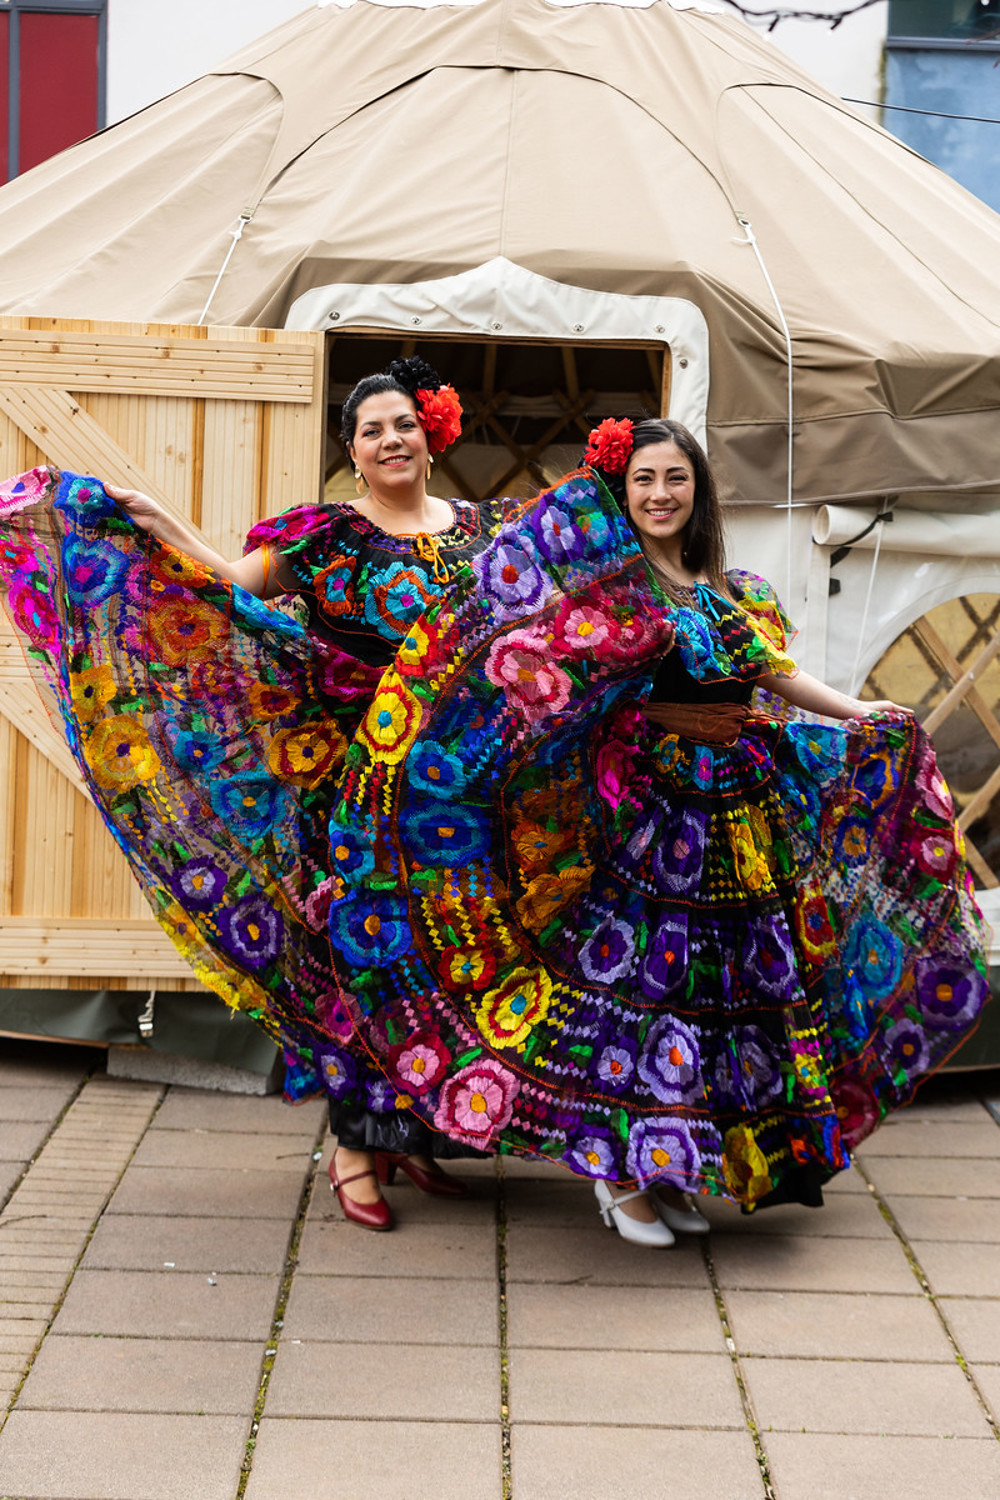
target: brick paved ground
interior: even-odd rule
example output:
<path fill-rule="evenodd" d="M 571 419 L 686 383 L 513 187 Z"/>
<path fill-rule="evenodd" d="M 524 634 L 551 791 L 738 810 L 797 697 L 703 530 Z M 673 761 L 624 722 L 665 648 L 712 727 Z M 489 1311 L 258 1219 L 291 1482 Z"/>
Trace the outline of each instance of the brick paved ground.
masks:
<path fill-rule="evenodd" d="M 481 1500 L 938 1500 L 1000 1500 L 1000 1106 L 997 1074 L 940 1081 L 868 1143 L 857 1168 L 836 1183 L 822 1212 L 783 1208 L 749 1219 L 711 1202 L 712 1237 L 661 1253 L 629 1247 L 600 1227 L 591 1190 L 553 1169 L 518 1163 L 469 1165 L 472 1201 L 443 1205 L 406 1185 L 390 1190 L 400 1227 L 381 1237 L 344 1224 L 327 1185 L 324 1109 L 106 1079 L 88 1053 L 0 1042 L 0 1498 L 7 1500 Z"/>

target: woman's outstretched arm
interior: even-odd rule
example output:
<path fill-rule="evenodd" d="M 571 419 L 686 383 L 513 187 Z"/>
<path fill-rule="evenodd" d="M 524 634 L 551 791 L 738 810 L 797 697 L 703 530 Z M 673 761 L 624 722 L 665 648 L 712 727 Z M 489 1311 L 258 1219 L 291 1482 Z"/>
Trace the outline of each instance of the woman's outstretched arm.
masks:
<path fill-rule="evenodd" d="M 206 564 L 219 574 L 260 598 L 272 598 L 289 591 L 291 585 L 283 572 L 282 559 L 265 548 L 258 549 L 237 560 L 229 560 L 202 541 L 152 499 L 138 491 L 120 488 L 109 484 L 104 489 L 138 527 L 154 535 L 167 544 Z"/>
<path fill-rule="evenodd" d="M 838 719 L 868 716 L 875 713 L 894 712 L 912 712 L 889 700 L 866 701 L 839 692 L 804 671 L 799 671 L 793 676 L 771 673 L 763 674 L 759 680 L 759 686 L 807 712 Z"/>

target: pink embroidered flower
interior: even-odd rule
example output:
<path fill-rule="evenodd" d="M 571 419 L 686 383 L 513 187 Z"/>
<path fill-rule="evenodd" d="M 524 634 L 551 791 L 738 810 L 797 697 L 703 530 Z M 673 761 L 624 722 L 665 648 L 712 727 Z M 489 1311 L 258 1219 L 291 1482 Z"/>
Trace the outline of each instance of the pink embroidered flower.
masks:
<path fill-rule="evenodd" d="M 452 1056 L 439 1036 L 428 1031 L 416 1032 L 403 1043 L 391 1049 L 389 1055 L 389 1063 L 395 1079 L 414 1095 L 419 1095 L 434 1087 L 441 1079 Z"/>
<path fill-rule="evenodd" d="M 354 1034 L 354 1025 L 349 1011 L 342 996 L 336 991 L 327 991 L 316 998 L 316 1020 L 333 1040 L 343 1043 L 349 1042 Z"/>
<path fill-rule="evenodd" d="M 879 1119 L 879 1108 L 872 1092 L 866 1083 L 857 1079 L 836 1079 L 832 1082 L 830 1091 L 835 1104 L 842 1137 L 848 1148 L 852 1149 L 872 1132 Z"/>
<path fill-rule="evenodd" d="M 24 509 L 33 504 L 43 495 L 50 482 L 49 471 L 44 467 L 38 467 L 18 476 L 13 477 L 0 483 L 0 511 L 10 513 Z"/>
<path fill-rule="evenodd" d="M 484 668 L 488 681 L 504 689 L 509 703 L 521 712 L 529 722 L 536 722 L 559 711 L 569 700 L 573 685 L 565 672 L 549 660 L 549 648 L 544 638 L 528 632 L 516 631 L 494 643 Z"/>
<path fill-rule="evenodd" d="M 943 882 L 951 876 L 958 861 L 958 853 L 952 833 L 949 829 L 944 829 L 939 832 L 930 834 L 918 844 L 917 859 L 922 870 Z"/>
<path fill-rule="evenodd" d="M 434 1120 L 435 1126 L 455 1139 L 476 1147 L 485 1147 L 494 1131 L 502 1129 L 512 1117 L 514 1103 L 520 1091 L 520 1085 L 516 1077 L 494 1058 L 484 1057 L 468 1065 L 442 1086 Z"/>
<path fill-rule="evenodd" d="M 633 750 L 619 739 L 612 739 L 600 748 L 596 764 L 598 793 L 607 804 L 616 811 L 626 797 L 628 784 L 632 774 Z"/>
<path fill-rule="evenodd" d="M 21 586 L 15 583 L 11 588 L 8 596 L 9 606 L 16 624 L 29 638 L 33 644 L 44 649 L 50 649 L 56 642 L 59 623 L 55 609 L 47 596 L 38 590 Z"/>
<path fill-rule="evenodd" d="M 568 600 L 560 609 L 555 621 L 556 636 L 559 642 L 573 652 L 590 653 L 599 656 L 607 655 L 607 648 L 618 639 L 618 627 L 614 619 L 599 609 L 588 605 L 570 605 Z"/>
<path fill-rule="evenodd" d="M 933 813 L 944 820 L 949 821 L 954 817 L 953 801 L 948 787 L 936 764 L 930 758 L 919 770 L 916 778 L 917 786 L 925 795 L 925 803 Z"/>

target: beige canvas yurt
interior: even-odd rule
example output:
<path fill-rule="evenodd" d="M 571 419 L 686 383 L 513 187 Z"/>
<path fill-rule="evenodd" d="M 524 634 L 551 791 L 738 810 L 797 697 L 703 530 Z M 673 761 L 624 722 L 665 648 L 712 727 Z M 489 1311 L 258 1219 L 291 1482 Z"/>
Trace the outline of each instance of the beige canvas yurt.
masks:
<path fill-rule="evenodd" d="M 771 575 L 802 628 L 802 665 L 844 688 L 866 682 L 929 715 L 959 799 L 979 880 L 995 888 L 1000 868 L 1000 285 L 1000 217 L 813 80 L 735 16 L 679 0 L 637 5 L 516 0 L 404 5 L 358 1 L 314 7 L 194 83 L 0 189 L 0 453 L 5 465 L 98 452 L 87 467 L 149 484 L 228 546 L 257 513 L 337 490 L 345 471 L 336 436 L 337 403 L 355 378 L 404 347 L 428 354 L 463 393 L 467 431 L 447 476 L 462 494 L 531 487 L 574 462 L 594 418 L 662 408 L 705 438 L 733 499 L 733 560 Z M 8 736 L 26 735 L 24 704 L 7 715 Z"/>

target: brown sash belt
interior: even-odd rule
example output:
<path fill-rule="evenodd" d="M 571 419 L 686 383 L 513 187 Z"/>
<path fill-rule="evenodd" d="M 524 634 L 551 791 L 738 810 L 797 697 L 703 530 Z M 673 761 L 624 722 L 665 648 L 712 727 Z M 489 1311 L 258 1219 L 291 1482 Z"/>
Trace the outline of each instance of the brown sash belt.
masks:
<path fill-rule="evenodd" d="M 736 744 L 750 715 L 749 705 L 739 703 L 695 704 L 646 703 L 641 706 L 643 714 L 665 733 L 676 734 L 695 742 L 711 746 L 730 746 Z"/>

